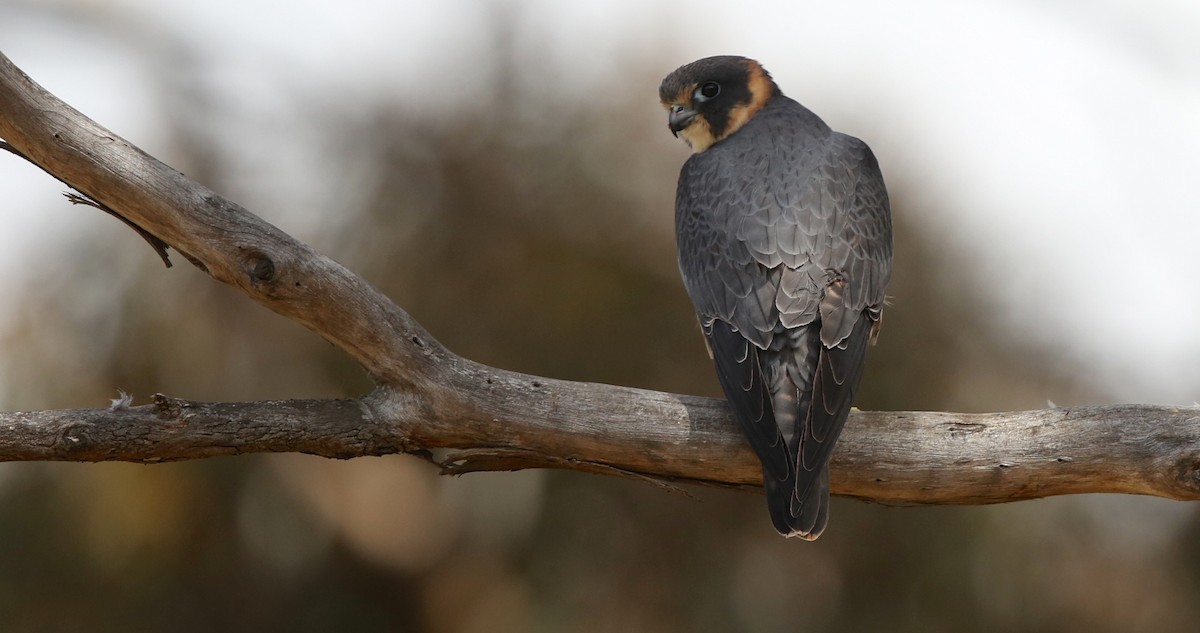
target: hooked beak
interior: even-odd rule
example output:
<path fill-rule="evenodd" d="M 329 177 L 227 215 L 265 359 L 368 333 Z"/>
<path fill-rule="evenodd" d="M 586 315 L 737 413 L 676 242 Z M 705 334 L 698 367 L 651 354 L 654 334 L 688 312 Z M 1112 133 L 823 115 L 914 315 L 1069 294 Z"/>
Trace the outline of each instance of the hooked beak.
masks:
<path fill-rule="evenodd" d="M 674 136 L 678 137 L 679 132 L 688 127 L 697 116 L 697 112 L 680 104 L 670 106 L 668 120 L 669 128 Z"/>

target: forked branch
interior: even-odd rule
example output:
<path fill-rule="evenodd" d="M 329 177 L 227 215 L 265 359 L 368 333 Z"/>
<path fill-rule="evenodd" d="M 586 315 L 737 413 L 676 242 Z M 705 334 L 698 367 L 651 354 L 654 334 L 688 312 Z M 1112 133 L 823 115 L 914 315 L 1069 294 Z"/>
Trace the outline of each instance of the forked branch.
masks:
<path fill-rule="evenodd" d="M 155 396 L 153 405 L 0 414 L 0 460 L 167 461 L 241 453 L 295 451 L 340 458 L 405 452 L 435 458 L 447 472 L 547 467 L 749 488 L 762 483 L 758 467 L 722 401 L 621 387 L 540 378 L 487 367 L 453 355 L 391 301 L 347 269 L 136 148 L 51 95 L 0 54 L 0 136 L 16 152 L 146 235 L 179 251 L 194 265 L 281 315 L 305 325 L 351 355 L 373 376 L 379 388 L 361 399 L 208 404 Z M 833 493 L 886 503 L 921 504 L 991 503 L 1082 492 L 1122 492 L 1200 500 L 1200 409 L 1128 405 L 989 414 L 854 412 L 833 460 Z"/>

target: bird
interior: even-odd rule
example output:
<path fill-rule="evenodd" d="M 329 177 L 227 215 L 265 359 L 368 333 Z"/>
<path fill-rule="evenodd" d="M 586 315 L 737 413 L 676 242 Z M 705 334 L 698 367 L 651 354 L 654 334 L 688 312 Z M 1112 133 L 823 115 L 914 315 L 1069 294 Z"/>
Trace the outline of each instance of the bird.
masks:
<path fill-rule="evenodd" d="M 889 200 L 879 163 L 866 142 L 833 130 L 811 110 L 785 95 L 760 62 L 740 56 L 714 56 L 683 65 L 665 77 L 658 92 L 672 132 L 693 150 L 681 168 L 674 207 L 679 270 L 698 317 L 722 389 L 740 428 L 761 462 L 768 509 L 774 527 L 781 535 L 815 541 L 827 527 L 829 511 L 829 459 L 848 416 L 864 369 L 869 344 L 876 340 L 892 269 L 892 226 Z"/>

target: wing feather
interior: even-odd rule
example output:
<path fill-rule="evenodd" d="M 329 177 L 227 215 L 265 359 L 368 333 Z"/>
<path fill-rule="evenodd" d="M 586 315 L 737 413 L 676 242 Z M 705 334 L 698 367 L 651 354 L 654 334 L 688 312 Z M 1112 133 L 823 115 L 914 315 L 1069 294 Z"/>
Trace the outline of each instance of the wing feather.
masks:
<path fill-rule="evenodd" d="M 791 482 L 792 461 L 790 452 L 783 442 L 773 413 L 770 389 L 764 378 L 759 358 L 759 350 L 724 321 L 715 320 L 703 328 L 711 349 L 719 380 L 737 420 L 763 465 L 765 478 L 780 482 Z"/>

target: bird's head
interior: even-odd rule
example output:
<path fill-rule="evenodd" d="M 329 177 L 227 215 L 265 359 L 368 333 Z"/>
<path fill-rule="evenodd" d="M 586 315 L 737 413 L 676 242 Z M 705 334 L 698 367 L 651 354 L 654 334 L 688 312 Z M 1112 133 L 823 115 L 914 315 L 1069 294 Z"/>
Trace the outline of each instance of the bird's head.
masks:
<path fill-rule="evenodd" d="M 780 90 L 765 69 L 757 61 L 737 56 L 717 56 L 702 59 L 680 67 L 666 77 L 660 87 L 660 98 L 663 106 L 667 109 L 669 128 L 675 136 L 683 138 L 695 153 L 701 152 L 735 132 L 774 97 L 780 94 Z"/>

